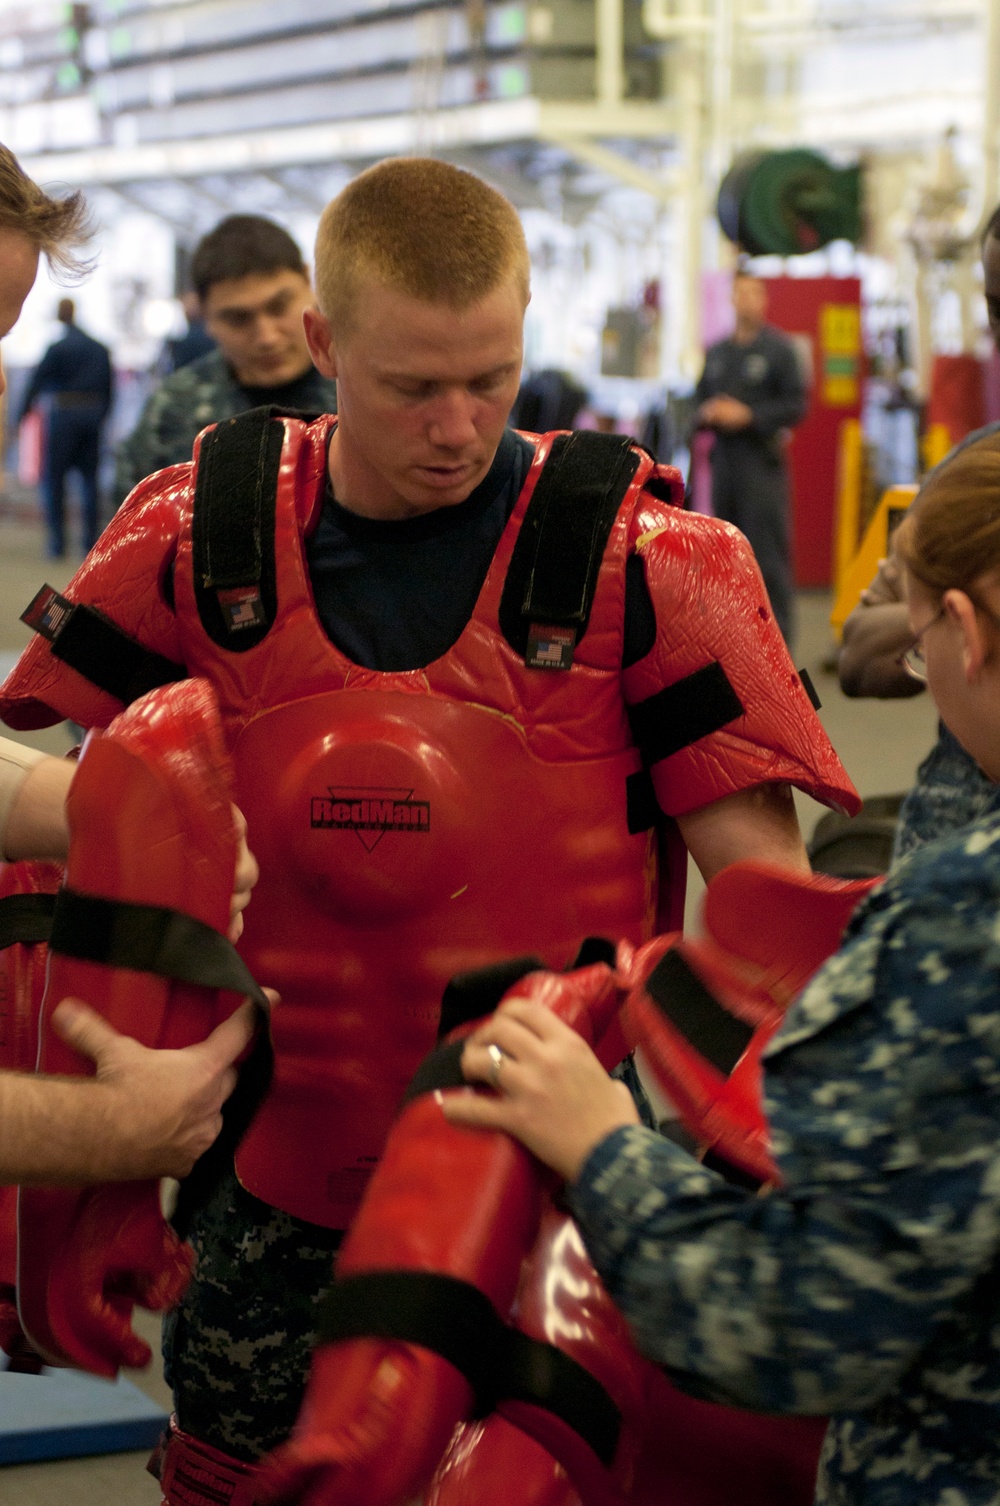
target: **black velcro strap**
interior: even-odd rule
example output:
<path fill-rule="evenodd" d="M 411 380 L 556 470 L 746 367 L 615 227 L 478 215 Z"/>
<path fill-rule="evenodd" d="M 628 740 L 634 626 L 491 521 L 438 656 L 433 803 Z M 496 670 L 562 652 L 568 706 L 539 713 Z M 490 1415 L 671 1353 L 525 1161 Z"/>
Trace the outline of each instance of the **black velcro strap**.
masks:
<path fill-rule="evenodd" d="M 722 1006 L 677 950 L 673 949 L 665 954 L 645 984 L 645 990 L 667 1020 L 684 1038 L 698 1054 L 725 1075 L 729 1075 L 745 1051 L 753 1035 L 753 1029 Z"/>
<path fill-rule="evenodd" d="M 530 627 L 540 625 L 573 629 L 578 643 L 587 627 L 601 561 L 616 516 L 641 460 L 638 451 L 627 437 L 582 431 L 556 437 L 530 500 L 514 548 L 499 609 L 499 625 L 506 640 L 521 657 L 526 656 Z"/>
<path fill-rule="evenodd" d="M 459 1026 L 481 1018 L 493 1012 L 507 991 L 528 974 L 545 968 L 544 962 L 536 956 L 529 955 L 499 961 L 484 967 L 455 975 L 447 985 L 443 996 L 438 1035 L 440 1039 Z"/>
<path fill-rule="evenodd" d="M 554 1346 L 531 1338 L 515 1330 L 508 1330 L 502 1387 L 503 1398 L 535 1404 L 551 1412 L 577 1432 L 606 1468 L 611 1468 L 618 1446 L 622 1423 L 621 1412 L 601 1383 L 572 1357 Z"/>
<path fill-rule="evenodd" d="M 45 585 L 22 614 L 22 620 L 49 640 L 52 654 L 99 688 L 127 705 L 152 689 L 188 678 L 185 667 L 142 645 L 97 609 L 83 603 L 72 603 Z"/>
<path fill-rule="evenodd" d="M 662 814 L 656 796 L 652 780 L 647 769 L 644 768 L 626 777 L 626 811 L 628 832 L 634 835 L 657 827 L 662 819 Z"/>
<path fill-rule="evenodd" d="M 818 711 L 822 708 L 822 703 L 811 676 L 808 670 L 804 667 L 798 671 L 799 678 L 814 710 Z"/>
<path fill-rule="evenodd" d="M 452 1277 L 430 1272 L 383 1270 L 336 1279 L 321 1310 L 318 1337 L 319 1344 L 361 1338 L 376 1338 L 418 1345 L 442 1356 L 466 1377 L 476 1397 L 476 1416 L 487 1416 L 501 1399 L 515 1399 L 546 1408 L 576 1430 L 606 1467 L 613 1461 L 621 1428 L 621 1413 L 602 1385 L 571 1356 L 505 1326 L 487 1297 L 472 1285 Z"/>
<path fill-rule="evenodd" d="M 648 767 L 722 728 L 742 715 L 744 708 L 721 664 L 715 661 L 627 709 L 633 739 Z"/>
<path fill-rule="evenodd" d="M 274 540 L 276 495 L 285 430 L 272 407 L 260 407 L 226 420 L 204 437 L 200 450 L 193 506 L 192 540 L 195 594 L 202 624 L 213 641 L 231 651 L 244 652 L 261 642 L 275 619 L 277 604 Z M 234 632 L 219 598 L 243 592 L 250 593 L 256 608 L 246 619 L 250 624 Z"/>
<path fill-rule="evenodd" d="M 703 1165 L 720 1176 L 731 1185 L 743 1188 L 748 1191 L 757 1192 L 765 1185 L 761 1179 L 734 1165 L 715 1150 L 708 1150 L 701 1158 Z"/>
<path fill-rule="evenodd" d="M 14 944 L 25 944 L 30 945 L 47 942 L 52 928 L 52 922 L 56 901 L 56 894 L 25 894 L 0 897 L 0 951 Z"/>
<path fill-rule="evenodd" d="M 437 1048 L 422 1061 L 408 1087 L 402 1101 L 404 1105 L 425 1093 L 445 1089 L 463 1087 L 467 1085 L 460 1066 L 465 1042 L 461 1039 Z"/>
<path fill-rule="evenodd" d="M 225 936 L 186 914 L 166 908 L 108 900 L 63 887 L 57 896 L 50 940 L 51 951 L 116 968 L 147 972 L 178 982 L 250 995 L 265 1013 L 269 1012 L 268 1001 L 239 954 Z"/>
<path fill-rule="evenodd" d="M 187 1237 L 195 1209 L 203 1204 L 231 1168 L 234 1154 L 269 1088 L 273 1074 L 273 1048 L 268 1027 L 270 1004 L 229 939 L 192 917 L 164 908 L 110 901 L 64 888 L 57 897 L 50 941 L 51 951 L 112 967 L 151 973 L 177 982 L 246 994 L 252 998 L 260 1014 L 260 1026 L 251 1052 L 239 1068 L 237 1084 L 222 1110 L 223 1126 L 217 1138 L 182 1184 L 172 1222 L 180 1237 Z"/>
<path fill-rule="evenodd" d="M 382 1270 L 336 1279 L 322 1307 L 317 1340 L 325 1344 L 356 1338 L 377 1338 L 415 1344 L 442 1356 L 465 1376 L 476 1395 L 478 1416 L 494 1410 L 498 1361 L 506 1331 L 490 1300 L 470 1283 L 432 1272 Z"/>
<path fill-rule="evenodd" d="M 583 940 L 576 955 L 564 971 L 571 972 L 602 962 L 613 969 L 617 956 L 617 949 L 614 943 L 607 938 L 596 936 L 589 936 Z"/>

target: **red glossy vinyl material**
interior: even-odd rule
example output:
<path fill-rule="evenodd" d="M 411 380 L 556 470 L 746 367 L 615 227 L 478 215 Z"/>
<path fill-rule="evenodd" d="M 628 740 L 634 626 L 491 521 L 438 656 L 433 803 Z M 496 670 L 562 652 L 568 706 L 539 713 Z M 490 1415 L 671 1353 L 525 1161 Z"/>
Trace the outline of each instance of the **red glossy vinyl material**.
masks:
<path fill-rule="evenodd" d="M 71 837 L 66 883 L 74 889 L 97 897 L 176 909 L 223 933 L 227 930 L 237 845 L 227 761 L 213 692 L 204 682 L 190 681 L 152 693 L 133 704 L 106 733 L 90 733 L 66 804 Z M 133 1305 L 164 1309 L 177 1300 L 189 1278 L 193 1257 L 161 1217 L 158 1183 L 150 1181 L 81 1189 L 21 1188 L 19 1200 L 18 1300 L 23 1326 L 34 1344 L 52 1361 L 112 1376 L 120 1365 L 147 1364 L 150 1348 L 130 1330 Z M 52 953 L 43 1005 L 39 1070 L 89 1076 L 93 1066 L 61 1042 L 49 1024 L 54 1005 L 69 995 L 85 1000 L 119 1030 L 152 1047 L 179 1047 L 204 1038 L 237 1001 L 214 990 L 172 983 L 149 973 L 128 971 Z"/>
<path fill-rule="evenodd" d="M 523 1260 L 536 1240 L 542 1205 L 542 1171 L 523 1147 L 505 1135 L 464 1129 L 446 1122 L 436 1093 L 424 1093 L 405 1108 L 393 1128 L 357 1216 L 337 1257 L 337 1279 L 372 1271 L 427 1271 L 468 1281 L 488 1297 L 499 1315 L 506 1318 L 517 1290 Z M 411 1500 L 427 1485 L 459 1422 L 470 1414 L 473 1396 L 468 1381 L 442 1356 L 408 1343 L 363 1338 L 320 1346 L 314 1356 L 305 1401 L 291 1442 L 269 1458 L 263 1472 L 265 1499 L 311 1506 L 393 1506 Z M 599 963 L 568 975 L 530 974 L 507 995 L 536 998 L 590 1040 L 603 1034 L 621 1001 L 611 968 Z"/>
<path fill-rule="evenodd" d="M 48 952 L 44 943 L 14 943 L 0 952 L 0 1071 L 34 1072 L 37 1060 L 39 1024 Z M 0 1186 L 0 1346 L 11 1361 L 10 1369 L 38 1370 L 42 1359 L 32 1356 L 21 1329 L 16 1306 L 17 1221 L 17 1186 Z M 52 862 L 26 862 L 0 864 L 0 899 L 24 895 L 54 894 L 63 880 L 62 866 Z"/>
<path fill-rule="evenodd" d="M 624 1008 L 623 1023 L 629 1043 L 640 1044 L 653 1072 L 698 1143 L 761 1182 L 776 1182 L 780 1177 L 769 1150 L 769 1131 L 763 1107 L 761 1057 L 793 999 L 839 944 L 851 913 L 876 881 L 841 881 L 822 875 L 786 871 L 771 865 L 748 861 L 725 868 L 708 886 L 704 904 L 704 938 L 662 937 L 639 949 L 627 966 L 635 985 Z M 643 985 L 665 953 L 675 949 L 723 1008 L 755 1031 L 742 1056 L 727 1076 L 701 1055 L 664 1016 Z"/>
<path fill-rule="evenodd" d="M 581 1499 L 565 1471 L 545 1448 L 521 1429 L 496 1413 L 487 1418 L 458 1426 L 424 1499 L 424 1506 L 515 1506 L 581 1506 Z"/>

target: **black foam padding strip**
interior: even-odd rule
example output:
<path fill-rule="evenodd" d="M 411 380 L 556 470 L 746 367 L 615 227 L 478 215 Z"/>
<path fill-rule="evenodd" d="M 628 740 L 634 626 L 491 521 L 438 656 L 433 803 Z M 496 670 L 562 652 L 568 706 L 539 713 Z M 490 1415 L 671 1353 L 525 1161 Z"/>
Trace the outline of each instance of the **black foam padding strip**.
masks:
<path fill-rule="evenodd" d="M 647 766 L 651 766 L 699 740 L 719 730 L 742 715 L 744 708 L 721 664 L 715 661 L 627 709 L 633 738 Z"/>
<path fill-rule="evenodd" d="M 48 942 L 51 931 L 56 901 L 56 894 L 25 894 L 0 897 L 0 951 L 14 944 L 25 944 L 30 945 Z"/>
<path fill-rule="evenodd" d="M 633 835 L 652 829 L 660 823 L 662 815 L 648 769 L 644 768 L 626 777 L 626 808 L 627 830 Z"/>
<path fill-rule="evenodd" d="M 402 1101 L 405 1104 L 428 1092 L 465 1086 L 466 1082 L 461 1070 L 461 1059 L 465 1043 L 463 1039 L 439 1047 L 424 1058 L 409 1085 Z"/>
<path fill-rule="evenodd" d="M 86 604 L 76 603 L 51 644 L 52 654 L 99 688 L 127 705 L 149 691 L 187 678 L 186 668 L 147 648 L 126 633 L 102 613 Z"/>
<path fill-rule="evenodd" d="M 534 625 L 574 628 L 579 642 L 587 628 L 601 561 L 615 518 L 641 459 L 629 438 L 584 431 L 556 437 L 529 503 L 512 554 L 499 609 L 499 625 L 506 640 L 522 658 L 527 650 L 529 629 Z"/>
<path fill-rule="evenodd" d="M 818 712 L 822 707 L 822 703 L 808 669 L 803 668 L 798 671 L 799 678 L 814 709 Z"/>
<path fill-rule="evenodd" d="M 545 968 L 544 962 L 536 956 L 529 955 L 500 961 L 482 968 L 455 975 L 446 986 L 443 997 L 438 1034 L 440 1040 L 454 1029 L 490 1014 L 496 1009 L 506 992 L 528 974 Z"/>
<path fill-rule="evenodd" d="M 574 959 L 564 971 L 569 972 L 590 966 L 597 963 L 604 963 L 610 967 L 614 966 L 617 953 L 616 944 L 604 937 L 590 936 L 582 942 Z"/>
<path fill-rule="evenodd" d="M 664 955 L 645 984 L 645 991 L 668 1021 L 684 1038 L 696 1052 L 727 1077 L 745 1051 L 754 1033 L 752 1028 L 723 1007 L 675 948 Z"/>
<path fill-rule="evenodd" d="M 276 498 L 285 430 L 273 407 L 261 407 L 227 420 L 206 435 L 200 450 L 194 499 L 192 533 L 195 594 L 203 627 L 214 642 L 231 651 L 244 652 L 261 642 L 276 617 L 277 601 L 274 543 Z M 232 633 L 225 622 L 217 591 L 257 586 L 266 621 Z"/>

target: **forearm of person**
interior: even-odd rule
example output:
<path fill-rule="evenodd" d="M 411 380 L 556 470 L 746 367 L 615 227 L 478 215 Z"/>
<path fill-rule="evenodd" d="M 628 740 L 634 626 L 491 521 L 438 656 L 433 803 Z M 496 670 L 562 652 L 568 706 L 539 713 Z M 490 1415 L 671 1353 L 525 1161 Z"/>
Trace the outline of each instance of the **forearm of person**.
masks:
<path fill-rule="evenodd" d="M 844 624 L 842 645 L 838 660 L 838 675 L 841 688 L 848 697 L 902 698 L 920 694 L 925 687 L 907 673 L 900 663 L 900 656 L 913 640 L 905 602 L 886 602 L 872 605 L 862 604 L 855 608 Z"/>
<path fill-rule="evenodd" d="M 731 863 L 751 858 L 806 872 L 810 866 L 799 828 L 790 787 L 785 784 L 767 784 L 744 789 L 676 819 L 683 840 L 706 882 Z"/>
<path fill-rule="evenodd" d="M 6 1184 L 25 1183 L 73 1184 L 105 1181 L 117 1175 L 123 1159 L 123 1131 L 115 1116 L 113 1091 L 92 1079 L 73 1080 L 0 1072 L 0 1180 Z"/>
<path fill-rule="evenodd" d="M 64 859 L 69 839 L 65 811 L 65 799 L 76 765 L 68 760 L 42 756 L 35 761 L 34 752 L 2 739 L 0 743 L 0 774 L 4 787 L 0 794 L 0 854 L 9 861 L 28 859 Z"/>
<path fill-rule="evenodd" d="M 684 1389 L 713 1400 L 766 1411 L 814 1414 L 867 1407 L 893 1392 L 900 1376 L 926 1342 L 950 1296 L 970 1283 L 949 1269 L 939 1275 L 922 1264 L 916 1242 L 878 1196 L 857 1199 L 812 1189 L 756 1196 L 726 1183 L 669 1141 L 641 1126 L 616 1130 L 593 1151 L 567 1196 L 592 1258 L 644 1355 L 667 1368 Z"/>

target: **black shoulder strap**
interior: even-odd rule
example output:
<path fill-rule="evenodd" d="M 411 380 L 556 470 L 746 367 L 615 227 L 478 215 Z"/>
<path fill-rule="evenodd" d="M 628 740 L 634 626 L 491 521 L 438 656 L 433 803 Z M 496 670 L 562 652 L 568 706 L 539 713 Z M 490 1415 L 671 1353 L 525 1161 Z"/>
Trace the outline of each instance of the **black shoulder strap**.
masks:
<path fill-rule="evenodd" d="M 531 668 L 569 669 L 574 649 L 586 631 L 603 554 L 616 516 L 640 462 L 640 454 L 628 437 L 583 431 L 556 437 L 528 506 L 512 555 L 498 612 L 502 635 Z"/>
<path fill-rule="evenodd" d="M 275 618 L 277 605 L 274 538 L 276 495 L 285 431 L 276 408 L 261 406 L 219 424 L 202 440 L 193 505 L 193 563 L 195 595 L 202 625 L 212 641 L 231 651 L 243 652 L 262 642 Z"/>
<path fill-rule="evenodd" d="M 50 642 L 52 654 L 99 688 L 127 705 L 152 689 L 187 678 L 186 667 L 144 646 L 98 610 L 84 603 L 73 603 L 46 583 L 21 615 L 21 620 Z"/>

